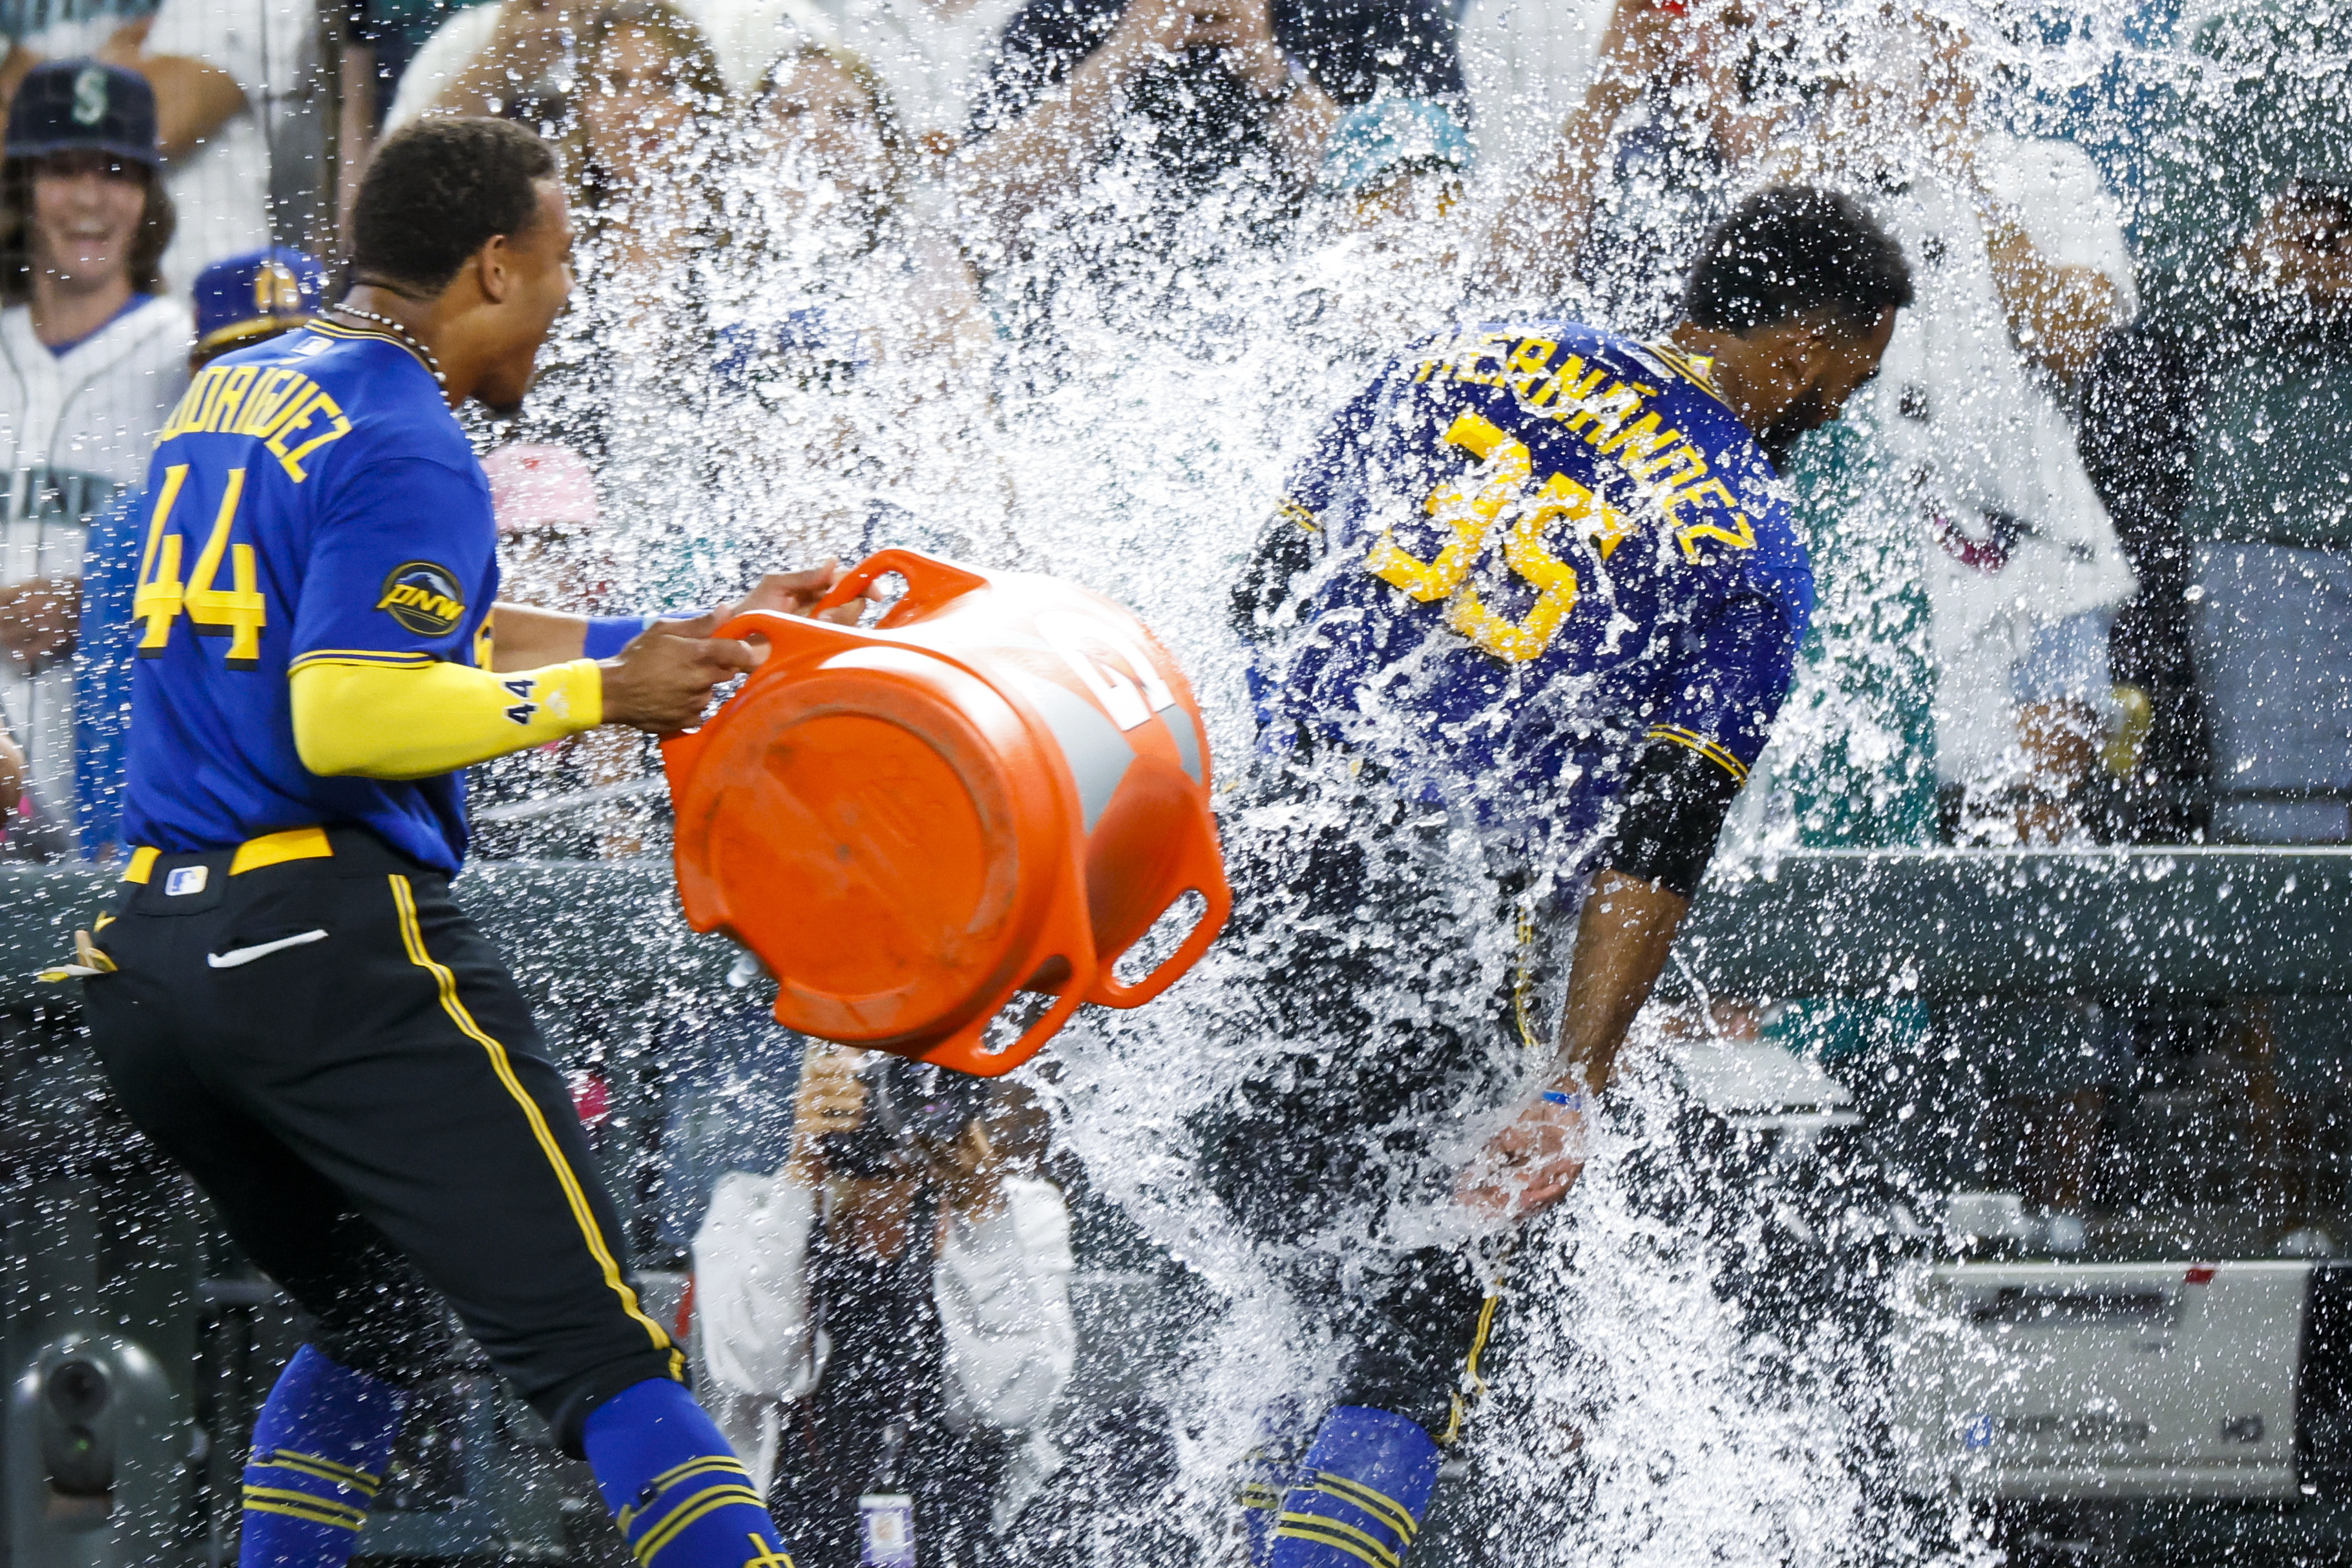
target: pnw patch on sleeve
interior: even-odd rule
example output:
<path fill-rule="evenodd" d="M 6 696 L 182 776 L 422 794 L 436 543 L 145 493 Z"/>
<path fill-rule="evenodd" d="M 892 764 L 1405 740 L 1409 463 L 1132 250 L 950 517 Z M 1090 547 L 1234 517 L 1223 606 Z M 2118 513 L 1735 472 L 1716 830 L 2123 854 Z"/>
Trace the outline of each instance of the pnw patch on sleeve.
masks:
<path fill-rule="evenodd" d="M 394 568 L 384 580 L 376 608 L 392 615 L 403 627 L 420 637 L 444 636 L 457 626 L 467 612 L 457 577 L 449 569 L 430 561 L 411 560 Z"/>

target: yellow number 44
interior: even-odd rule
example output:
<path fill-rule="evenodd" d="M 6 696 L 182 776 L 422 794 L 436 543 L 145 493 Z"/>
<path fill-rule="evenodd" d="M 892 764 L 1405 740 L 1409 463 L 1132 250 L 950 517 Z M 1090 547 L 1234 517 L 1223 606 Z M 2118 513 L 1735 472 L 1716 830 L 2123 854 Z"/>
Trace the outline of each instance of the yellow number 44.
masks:
<path fill-rule="evenodd" d="M 137 649 L 142 657 L 159 657 L 167 648 L 172 627 L 184 610 L 198 634 L 230 638 L 225 664 L 231 669 L 252 669 L 259 664 L 261 632 L 268 624 L 267 601 L 258 586 L 257 555 L 252 545 L 230 541 L 246 475 L 243 468 L 230 470 L 213 527 L 185 585 L 180 580 L 184 537 L 169 530 L 170 519 L 186 476 L 186 464 L 168 466 L 143 549 L 140 581 L 133 601 L 133 616 L 146 625 Z M 233 586 L 223 590 L 217 580 L 224 556 L 230 559 Z"/>

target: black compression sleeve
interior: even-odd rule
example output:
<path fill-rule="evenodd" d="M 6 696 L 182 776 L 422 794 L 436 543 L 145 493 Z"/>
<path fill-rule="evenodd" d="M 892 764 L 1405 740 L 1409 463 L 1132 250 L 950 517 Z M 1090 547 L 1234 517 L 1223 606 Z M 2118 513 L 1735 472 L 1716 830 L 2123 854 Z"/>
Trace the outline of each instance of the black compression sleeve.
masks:
<path fill-rule="evenodd" d="M 1636 760 L 1625 792 L 1612 841 L 1599 863 L 1623 875 L 1658 883 L 1686 900 L 1694 895 L 1740 783 L 1724 767 L 1689 747 L 1654 739 Z"/>

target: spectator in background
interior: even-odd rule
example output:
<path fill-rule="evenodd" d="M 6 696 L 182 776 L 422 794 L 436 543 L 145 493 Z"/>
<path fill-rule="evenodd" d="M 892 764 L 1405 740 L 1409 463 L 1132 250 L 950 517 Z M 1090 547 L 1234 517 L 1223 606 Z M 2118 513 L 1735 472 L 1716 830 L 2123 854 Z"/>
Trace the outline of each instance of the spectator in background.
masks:
<path fill-rule="evenodd" d="M 155 10 L 155 0 L 12 0 L 0 13 L 0 35 L 5 35 L 10 50 L 0 65 L 0 102 L 13 94 L 27 72 L 46 60 L 97 57 L 124 26 L 144 21 Z"/>
<path fill-rule="evenodd" d="M 2103 750 L 2126 724 L 2106 664 L 2106 624 L 2135 582 L 2110 518 L 2084 472 L 2061 399 L 2091 361 L 2104 333 L 2131 314 L 2136 301 L 2119 214 L 2085 155 L 2067 144 L 2005 135 L 1979 98 L 1986 77 L 1965 38 L 1917 14 L 1908 23 L 1853 37 L 1849 75 L 1811 129 L 1817 177 L 1874 192 L 1879 216 L 1902 243 L 1920 287 L 1885 356 L 1880 379 L 1851 410 L 1869 465 L 1857 530 L 1909 529 L 1925 554 L 1937 773 L 1944 836 L 1975 843 L 2053 842 L 2099 827 Z"/>
<path fill-rule="evenodd" d="M 644 851 L 652 829 L 647 802 L 627 791 L 648 775 L 648 742 L 642 735 L 614 731 L 581 734 L 478 765 L 469 776 L 469 810 L 477 830 L 472 852 L 479 858 L 613 859 Z M 614 568 L 593 476 L 579 454 L 560 446 L 524 444 L 502 447 L 482 459 L 499 531 L 501 592 L 520 601 L 590 615 L 609 611 Z"/>
<path fill-rule="evenodd" d="M 385 115 L 386 135 L 426 113 L 506 115 L 551 123 L 560 118 L 560 104 L 573 89 L 572 73 L 586 53 L 583 37 L 600 8 L 591 0 L 499 0 L 456 12 L 418 48 Z M 809 0 L 684 0 L 679 8 L 709 49 L 724 93 L 749 93 L 782 47 L 799 38 L 828 40 L 834 36 L 830 19 Z"/>
<path fill-rule="evenodd" d="M 738 1169 L 720 1176 L 694 1245 L 696 1333 L 705 1396 L 808 1568 L 851 1568 L 877 1563 L 975 1563 L 1063 1460 L 1045 1428 L 1074 1365 L 1069 1218 L 1060 1190 L 1036 1172 L 1045 1123 L 1027 1090 L 999 1081 L 974 1080 L 898 1059 L 812 1043 L 803 1056 L 789 1160 L 772 1176 Z"/>
<path fill-rule="evenodd" d="M 1470 135 L 1476 152 L 1477 184 L 1492 198 L 1508 203 L 1525 190 L 1528 172 L 1556 131 L 1580 105 L 1599 66 L 1602 40 L 1618 9 L 1614 0 L 1467 0 L 1460 20 L 1461 54 L 1470 108 Z"/>
<path fill-rule="evenodd" d="M 723 238 L 720 197 L 730 107 L 715 56 L 694 25 L 664 0 L 624 0 L 586 16 L 578 37 L 578 76 L 570 91 L 561 143 L 578 240 L 575 261 L 582 287 L 534 385 L 528 419 L 530 437 L 572 447 L 600 462 L 623 454 L 628 466 L 604 474 L 614 501 L 630 502 L 642 476 L 647 499 L 675 501 L 677 479 L 701 461 L 692 436 L 674 416 L 709 363 L 708 277 L 694 272 Z"/>
<path fill-rule="evenodd" d="M 29 763 L 32 816 L 10 839 L 17 852 L 63 853 L 74 821 L 73 651 L 87 528 L 121 491 L 142 482 L 154 436 L 186 383 L 190 319 L 184 308 L 163 295 L 159 266 L 173 232 L 173 212 L 160 176 L 153 94 L 138 74 L 89 60 L 48 61 L 27 73 L 9 110 L 5 159 L 0 161 L 0 464 L 5 463 L 6 509 L 0 531 L 0 715 Z"/>
<path fill-rule="evenodd" d="M 896 336 L 887 351 L 901 360 L 937 358 L 961 368 L 975 365 L 993 336 L 969 266 L 952 244 L 924 219 L 911 200 L 920 156 L 883 84 L 863 60 L 846 50 L 804 44 L 773 63 L 748 112 L 741 147 L 754 196 L 745 255 L 763 287 L 773 287 L 766 268 L 782 262 L 800 283 L 828 289 L 857 304 L 868 329 Z"/>
<path fill-rule="evenodd" d="M 955 172 L 971 226 L 1008 251 L 1033 214 L 1073 193 L 1102 165 L 1124 155 L 1152 175 L 1159 200 L 1181 205 L 1202 198 L 1237 168 L 1250 166 L 1295 211 L 1318 182 L 1352 193 L 1435 167 L 1450 183 L 1467 157 L 1463 82 L 1451 12 L 1440 0 L 1028 0 L 1007 26 L 975 108 L 975 136 Z M 1132 248 L 1136 225 L 1131 202 L 1116 218 L 1120 246 Z"/>
<path fill-rule="evenodd" d="M 298 25 L 268 0 L 163 0 L 153 14 L 117 31 L 99 57 L 141 73 L 154 90 L 158 120 L 157 141 L 178 225 L 162 266 L 167 288 L 184 288 L 214 262 L 270 246 L 270 149 L 260 120 L 262 86 L 269 78 L 270 27 Z M 291 54 L 280 45 L 279 59 Z"/>
<path fill-rule="evenodd" d="M 2339 0 L 2184 0 L 2168 47 L 2151 64 L 2169 78 L 2163 121 L 2139 150 L 2144 181 L 2135 235 L 2145 283 L 2159 314 L 2187 318 L 2213 308 L 2215 281 L 2232 271 L 2231 253 L 2256 221 L 2265 202 L 2305 170 L 2352 170 L 2352 51 L 2345 47 L 2345 15 Z"/>
<path fill-rule="evenodd" d="M 619 287 L 637 303 L 651 302 L 689 252 L 718 239 L 720 221 L 716 198 L 728 94 L 710 43 L 684 14 L 665 0 L 625 0 L 593 13 L 579 35 L 580 74 L 572 95 L 565 150 L 567 172 L 579 192 L 575 214 L 595 269 L 590 284 L 604 298 Z"/>
<path fill-rule="evenodd" d="M 2341 842 L 2352 838 L 2352 171 L 2301 173 L 2273 192 L 2235 252 L 2223 286 L 2202 309 L 2141 325 L 2108 341 L 2084 388 L 2084 455 L 2123 532 L 2143 586 L 2115 628 L 2116 676 L 2147 692 L 2154 721 L 2137 767 L 2137 835 L 2155 841 L 2195 837 L 2207 826 L 2220 840 L 2245 842 Z"/>
<path fill-rule="evenodd" d="M 718 361 L 719 404 L 710 423 L 731 462 L 720 486 L 753 528 L 788 517 L 802 532 L 793 545 L 856 559 L 884 544 L 908 545 L 1000 564 L 1013 564 L 1003 524 L 1009 497 L 1002 463 L 985 436 L 994 419 L 980 373 L 994 335 L 963 256 L 917 211 L 909 192 L 919 161 L 876 77 L 847 51 L 808 44 L 776 61 L 747 114 L 740 141 L 747 194 L 730 251 L 719 258 L 732 289 Z"/>
<path fill-rule="evenodd" d="M 125 737 L 131 706 L 131 670 L 138 626 L 133 611 L 146 523 L 142 489 L 127 487 L 90 527 L 81 586 L 81 606 L 74 655 L 77 835 L 82 858 L 103 863 L 117 847 Z M 194 286 L 194 346 L 187 360 L 191 375 L 224 354 L 257 345 L 308 323 L 321 307 L 327 284 L 326 270 L 313 258 L 292 248 L 274 247 L 217 262 L 205 270 Z"/>
<path fill-rule="evenodd" d="M 8 0 L 4 30 L 12 47 L 5 73 L 0 73 L 0 84 L 14 91 L 26 71 L 47 58 L 80 58 L 96 54 L 122 26 L 155 15 L 155 0 Z"/>
<path fill-rule="evenodd" d="M 1757 101 L 1754 57 L 1764 26 L 1739 5 L 1694 8 L 1647 0 L 1618 0 L 1607 16 L 1591 81 L 1543 148 L 1519 153 L 1525 181 L 1494 213 L 1488 240 L 1487 286 L 1502 297 L 1545 308 L 1580 295 L 1591 297 L 1597 318 L 1629 334 L 1660 330 L 1678 319 L 1683 287 L 1676 268 L 1748 178 L 1776 116 L 1769 103 Z"/>
<path fill-rule="evenodd" d="M 926 183 L 939 180 L 971 124 L 976 88 L 999 39 L 1024 0 L 847 0 L 840 14 L 841 42 L 867 62 L 883 88 L 917 156 L 919 178 Z"/>
<path fill-rule="evenodd" d="M 409 68 L 429 40 L 451 26 L 457 14 L 495 4 L 497 0 L 356 0 L 350 12 L 351 30 L 346 48 L 363 57 L 370 90 L 366 103 L 345 102 L 345 114 L 362 113 L 369 128 L 386 125 Z"/>

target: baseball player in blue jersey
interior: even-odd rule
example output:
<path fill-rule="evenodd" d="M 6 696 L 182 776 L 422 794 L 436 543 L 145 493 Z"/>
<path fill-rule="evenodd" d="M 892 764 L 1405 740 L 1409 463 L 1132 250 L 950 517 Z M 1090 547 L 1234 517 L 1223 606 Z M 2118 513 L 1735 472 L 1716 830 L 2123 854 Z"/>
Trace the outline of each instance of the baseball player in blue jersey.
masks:
<path fill-rule="evenodd" d="M 1262 1065 L 1203 1127 L 1212 1186 L 1339 1341 L 1338 1397 L 1298 1461 L 1271 1456 L 1243 1498 L 1258 1511 L 1252 1532 L 1276 1568 L 1398 1568 L 1429 1506 L 1441 1455 L 1475 1388 L 1496 1298 L 1486 1236 L 1557 1201 L 1581 1169 L 1585 1124 L 1785 695 L 1811 606 L 1811 575 L 1774 465 L 1874 374 L 1911 287 L 1898 246 L 1844 197 L 1784 187 L 1753 196 L 1710 234 L 1689 275 L 1685 319 L 1665 340 L 1643 344 L 1568 319 L 1476 324 L 1405 353 L 1339 413 L 1302 470 L 1237 595 L 1268 758 L 1228 837 L 1251 912 L 1237 932 L 1269 976 L 1225 1022 Z M 1516 1093 L 1525 1103 L 1482 1148 L 1465 1133 Z M 1564 999 L 1549 982 L 1568 947 Z"/>
<path fill-rule="evenodd" d="M 460 771 L 471 763 L 609 723 L 666 732 L 695 724 L 717 684 L 753 665 L 750 646 L 708 636 L 717 621 L 588 620 L 499 602 L 490 493 L 452 409 L 519 402 L 570 283 L 570 224 L 550 149 L 511 122 L 436 119 L 393 137 L 376 152 L 355 203 L 352 291 L 307 326 L 205 365 L 163 427 L 143 500 L 123 839 L 131 850 L 122 897 L 79 953 L 91 1039 L 131 1117 L 196 1176 L 240 1246 L 317 1321 L 258 1416 L 246 1473 L 241 1563 L 338 1565 L 352 1552 L 416 1377 L 434 1370 L 446 1304 L 571 1454 L 587 1458 L 635 1554 L 648 1568 L 781 1568 L 790 1557 L 740 1464 L 683 1385 L 683 1356 L 634 1293 L 619 1227 L 566 1091 L 500 958 L 448 896 L 467 842 Z M 804 611 L 838 574 L 827 570 L 767 579 L 742 606 Z"/>

